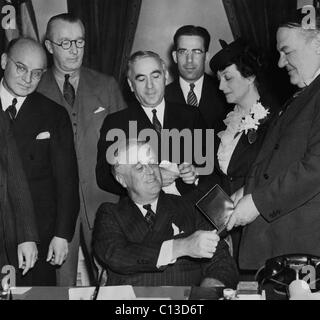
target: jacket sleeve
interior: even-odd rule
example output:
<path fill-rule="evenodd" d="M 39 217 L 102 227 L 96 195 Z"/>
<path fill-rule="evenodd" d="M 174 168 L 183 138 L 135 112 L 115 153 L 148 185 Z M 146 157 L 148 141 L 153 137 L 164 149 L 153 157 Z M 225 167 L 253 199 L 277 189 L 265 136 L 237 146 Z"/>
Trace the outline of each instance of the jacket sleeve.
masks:
<path fill-rule="evenodd" d="M 93 250 L 99 261 L 115 272 L 122 274 L 132 274 L 142 272 L 156 272 L 160 270 L 156 266 L 162 243 L 157 243 L 152 241 L 152 237 L 148 233 L 141 243 L 132 243 L 124 233 L 116 217 L 116 212 L 114 212 L 108 204 L 102 204 L 98 210 L 93 235 Z"/>
<path fill-rule="evenodd" d="M 50 145 L 51 158 L 57 198 L 57 215 L 55 229 L 55 236 L 66 239 L 70 242 L 72 240 L 79 211 L 80 202 L 79 197 L 79 185 L 77 161 L 76 156 L 73 139 L 73 133 L 69 117 L 66 111 L 60 107 L 56 109 L 58 115 L 54 124 L 55 126 L 53 130 Z"/>
<path fill-rule="evenodd" d="M 107 141 L 106 139 L 108 131 L 114 127 L 112 123 L 112 116 L 107 116 L 104 121 L 100 131 L 100 135 L 97 148 L 97 155 L 96 174 L 96 178 L 98 186 L 103 190 L 107 191 L 112 193 L 121 195 L 126 194 L 126 190 L 116 181 L 112 174 L 111 170 L 111 166 L 107 160 L 107 155 L 106 155 L 108 147 L 112 145 L 113 141 Z"/>
<path fill-rule="evenodd" d="M 32 200 L 29 188 L 16 145 L 12 132 L 8 129 L 7 133 L 8 167 L 8 196 L 15 216 L 17 240 L 18 244 L 25 242 L 32 241 L 38 242 L 39 241 Z"/>

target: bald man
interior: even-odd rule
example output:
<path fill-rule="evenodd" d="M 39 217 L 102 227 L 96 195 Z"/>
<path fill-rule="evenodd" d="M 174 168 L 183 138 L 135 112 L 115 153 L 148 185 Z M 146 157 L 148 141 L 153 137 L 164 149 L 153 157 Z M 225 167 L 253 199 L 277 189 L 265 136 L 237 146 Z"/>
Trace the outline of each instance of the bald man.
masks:
<path fill-rule="evenodd" d="M 0 86 L 0 93 L 2 109 L 10 120 L 30 189 L 35 209 L 37 229 L 39 234 L 40 242 L 38 247 L 39 253 L 39 260 L 32 271 L 24 277 L 18 279 L 18 285 L 28 285 L 47 286 L 56 284 L 55 270 L 56 266 L 62 265 L 68 254 L 68 241 L 71 241 L 73 235 L 79 207 L 77 164 L 73 141 L 73 134 L 68 114 L 64 108 L 35 91 L 40 80 L 46 69 L 46 54 L 41 45 L 32 39 L 20 38 L 12 41 L 9 45 L 7 51 L 1 55 L 1 67 L 5 71 Z"/>

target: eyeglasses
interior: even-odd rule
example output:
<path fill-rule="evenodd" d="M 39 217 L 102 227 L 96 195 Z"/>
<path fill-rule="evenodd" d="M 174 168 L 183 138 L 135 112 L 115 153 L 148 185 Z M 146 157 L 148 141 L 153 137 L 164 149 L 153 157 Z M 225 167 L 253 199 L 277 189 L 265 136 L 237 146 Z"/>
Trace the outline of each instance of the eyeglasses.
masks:
<path fill-rule="evenodd" d="M 12 61 L 15 65 L 17 74 L 21 75 L 22 76 L 28 73 L 29 71 L 28 67 L 21 63 L 16 61 L 9 56 L 7 56 L 8 59 Z M 46 70 L 47 69 L 35 69 L 30 71 L 32 80 L 40 80 L 44 72 L 45 74 Z"/>
<path fill-rule="evenodd" d="M 203 54 L 205 52 L 201 49 L 187 49 L 179 48 L 181 49 L 177 49 L 177 51 L 178 55 L 182 56 L 186 56 L 190 54 L 192 54 L 196 56 L 199 56 Z"/>
<path fill-rule="evenodd" d="M 83 39 L 79 39 L 75 40 L 64 40 L 60 43 L 57 43 L 51 40 L 48 40 L 58 46 L 60 46 L 65 50 L 69 50 L 71 47 L 73 42 L 74 42 L 76 47 L 79 48 L 83 48 L 85 45 L 85 40 Z"/>

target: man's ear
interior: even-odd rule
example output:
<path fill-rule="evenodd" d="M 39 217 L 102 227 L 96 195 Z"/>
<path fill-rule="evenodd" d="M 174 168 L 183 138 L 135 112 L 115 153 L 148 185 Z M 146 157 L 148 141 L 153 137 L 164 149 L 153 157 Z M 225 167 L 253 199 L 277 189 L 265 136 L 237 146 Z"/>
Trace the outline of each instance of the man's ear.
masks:
<path fill-rule="evenodd" d="M 173 51 L 172 53 L 172 57 L 175 63 L 177 63 L 177 51 Z"/>
<path fill-rule="evenodd" d="M 50 54 L 53 54 L 52 44 L 51 41 L 47 40 L 45 40 L 45 46 Z"/>
<path fill-rule="evenodd" d="M 125 180 L 121 174 L 116 174 L 116 177 L 115 177 L 118 183 L 120 184 L 125 188 L 127 188 L 127 185 Z"/>
<path fill-rule="evenodd" d="M 1 56 L 1 67 L 4 71 L 5 70 L 7 63 L 8 58 L 6 53 L 3 53 Z"/>
<path fill-rule="evenodd" d="M 133 86 L 131 80 L 128 78 L 127 77 L 127 81 L 130 88 L 133 93 L 134 91 Z"/>
<path fill-rule="evenodd" d="M 205 62 L 207 63 L 209 60 L 210 56 L 208 51 L 206 52 L 205 53 Z"/>

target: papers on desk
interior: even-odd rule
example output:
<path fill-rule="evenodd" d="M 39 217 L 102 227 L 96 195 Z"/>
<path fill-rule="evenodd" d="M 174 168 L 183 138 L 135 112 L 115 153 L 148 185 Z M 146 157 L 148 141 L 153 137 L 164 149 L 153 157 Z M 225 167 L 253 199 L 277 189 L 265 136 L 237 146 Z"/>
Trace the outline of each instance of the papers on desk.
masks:
<path fill-rule="evenodd" d="M 96 300 L 132 300 L 136 298 L 136 296 L 133 290 L 132 286 L 106 286 L 104 287 L 100 287 L 98 295 Z M 96 287 L 81 287 L 77 288 L 69 288 L 69 300 L 92 300 L 92 296 Z"/>
<path fill-rule="evenodd" d="M 26 293 L 27 292 L 33 288 L 31 287 L 11 287 L 12 294 L 17 295 L 22 295 Z"/>

